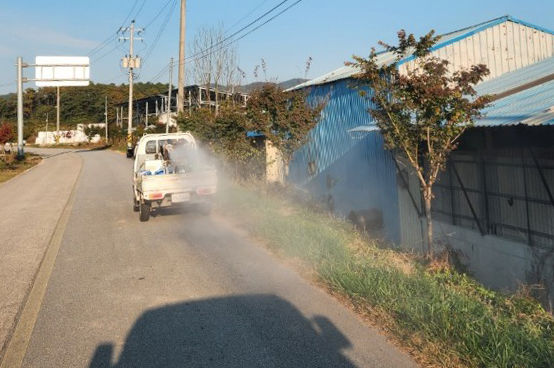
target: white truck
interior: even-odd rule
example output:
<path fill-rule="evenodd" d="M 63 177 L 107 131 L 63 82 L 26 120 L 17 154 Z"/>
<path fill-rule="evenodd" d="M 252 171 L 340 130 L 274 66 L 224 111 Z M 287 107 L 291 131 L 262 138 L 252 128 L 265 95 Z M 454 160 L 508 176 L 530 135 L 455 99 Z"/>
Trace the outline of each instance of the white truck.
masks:
<path fill-rule="evenodd" d="M 167 207 L 187 205 L 193 205 L 197 207 L 204 213 L 209 213 L 212 199 L 217 190 L 217 174 L 215 169 L 201 153 L 194 138 L 189 132 L 184 133 L 152 134 L 144 135 L 137 144 L 134 165 L 133 191 L 134 195 L 133 210 L 140 213 L 140 221 L 148 221 L 152 209 Z"/>

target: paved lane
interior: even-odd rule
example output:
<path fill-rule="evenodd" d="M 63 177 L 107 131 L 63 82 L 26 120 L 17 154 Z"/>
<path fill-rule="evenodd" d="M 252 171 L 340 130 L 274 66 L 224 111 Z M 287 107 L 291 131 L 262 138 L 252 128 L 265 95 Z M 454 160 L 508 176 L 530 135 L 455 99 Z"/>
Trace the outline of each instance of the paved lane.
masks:
<path fill-rule="evenodd" d="M 27 367 L 401 367 L 414 366 L 411 360 L 326 294 L 302 280 L 297 274 L 275 261 L 266 251 L 243 238 L 217 218 L 200 216 L 192 212 L 160 214 L 141 224 L 131 207 L 131 161 L 116 153 L 105 151 L 80 153 L 84 167 L 77 184 L 75 200 L 57 259 L 23 364 Z"/>
<path fill-rule="evenodd" d="M 68 153 L 54 157 L 46 158 L 34 168 L 0 185 L 0 198 L 2 205 L 2 214 L 0 218 L 0 357 L 2 357 L 7 339 L 11 334 L 18 314 L 29 290 L 59 218 L 78 176 L 81 166 L 81 158 L 75 154 Z M 58 154 L 64 152 L 57 150 Z"/>

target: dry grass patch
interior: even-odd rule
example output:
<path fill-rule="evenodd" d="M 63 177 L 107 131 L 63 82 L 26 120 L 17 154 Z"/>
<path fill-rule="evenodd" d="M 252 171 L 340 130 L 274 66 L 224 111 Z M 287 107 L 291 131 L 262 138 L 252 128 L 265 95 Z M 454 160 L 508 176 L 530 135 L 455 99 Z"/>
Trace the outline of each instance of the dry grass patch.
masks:
<path fill-rule="evenodd" d="M 17 160 L 13 154 L 7 155 L 0 155 L 0 183 L 4 182 L 12 178 L 25 171 L 38 164 L 41 160 L 40 156 L 35 155 L 27 153 L 24 160 Z"/>

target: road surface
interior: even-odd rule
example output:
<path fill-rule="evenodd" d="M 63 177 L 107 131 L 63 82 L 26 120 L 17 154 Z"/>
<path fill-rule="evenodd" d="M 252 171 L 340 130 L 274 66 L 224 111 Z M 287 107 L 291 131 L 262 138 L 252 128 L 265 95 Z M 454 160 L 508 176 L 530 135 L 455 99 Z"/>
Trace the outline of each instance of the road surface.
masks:
<path fill-rule="evenodd" d="M 18 346 L 24 367 L 395 367 L 415 367 L 413 361 L 346 308 L 281 264 L 262 248 L 242 236 L 223 221 L 191 212 L 166 212 L 153 217 L 146 223 L 140 223 L 131 206 L 131 161 L 113 151 L 77 152 L 82 161 L 82 170 L 77 180 L 57 254 L 28 342 Z"/>
<path fill-rule="evenodd" d="M 4 183 L 0 183 L 0 196 L 2 207 L 0 222 L 0 356 L 5 348 L 5 342 L 13 330 L 17 316 L 34 279 L 37 270 L 42 260 L 50 239 L 79 174 L 82 160 L 77 154 L 58 155 L 69 151 L 59 150 L 41 150 L 45 158 L 34 168 Z"/>

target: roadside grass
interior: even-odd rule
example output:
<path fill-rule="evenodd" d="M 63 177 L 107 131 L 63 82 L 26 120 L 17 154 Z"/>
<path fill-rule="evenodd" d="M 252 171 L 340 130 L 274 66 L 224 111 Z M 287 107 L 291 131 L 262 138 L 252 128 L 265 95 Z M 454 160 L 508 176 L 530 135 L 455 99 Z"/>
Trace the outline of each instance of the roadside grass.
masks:
<path fill-rule="evenodd" d="M 127 144 L 125 139 L 121 139 L 119 140 L 115 140 L 109 147 L 109 149 L 119 152 L 124 153 L 126 153 L 127 149 Z"/>
<path fill-rule="evenodd" d="M 308 208 L 280 193 L 261 191 L 245 186 L 230 184 L 223 187 L 218 197 L 217 206 L 222 213 L 234 218 L 238 225 L 244 228 L 279 255 L 297 260 L 314 274 L 318 281 L 334 295 L 350 304 L 356 311 L 381 328 L 425 366 L 442 367 L 552 367 L 554 360 L 554 319 L 534 300 L 518 295 L 509 296 L 489 290 L 465 274 L 456 272 L 445 262 L 427 263 L 416 256 L 384 248 L 383 244 L 365 239 L 348 223 L 322 212 Z"/>
<path fill-rule="evenodd" d="M 21 161 L 17 160 L 14 155 L 0 155 L 0 183 L 4 182 L 12 178 L 30 168 L 38 164 L 41 160 L 40 156 L 27 153 L 25 155 L 25 159 Z"/>

